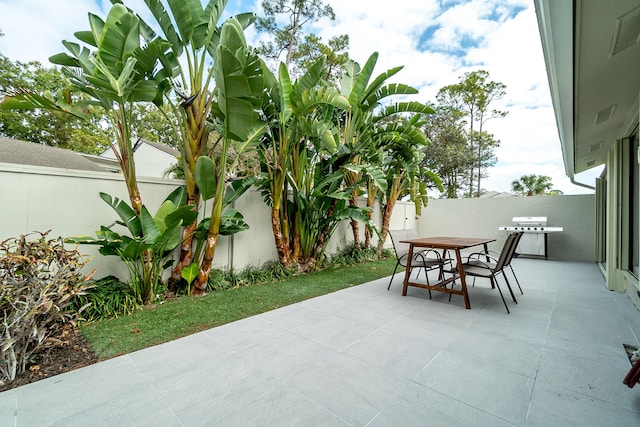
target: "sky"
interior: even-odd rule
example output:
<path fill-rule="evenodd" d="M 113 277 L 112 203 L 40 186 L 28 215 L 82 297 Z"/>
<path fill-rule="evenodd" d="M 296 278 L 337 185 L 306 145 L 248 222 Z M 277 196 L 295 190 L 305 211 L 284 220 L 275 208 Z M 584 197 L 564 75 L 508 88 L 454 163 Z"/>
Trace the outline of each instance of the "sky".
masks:
<path fill-rule="evenodd" d="M 560 142 L 555 121 L 533 1 L 529 0 L 415 0 L 323 0 L 335 11 L 335 20 L 323 19 L 306 30 L 321 36 L 325 42 L 335 35 L 348 34 L 350 41 L 349 56 L 362 65 L 374 51 L 380 54 L 374 75 L 400 65 L 405 67 L 390 81 L 408 84 L 418 89 L 420 93 L 410 99 L 422 102 L 434 102 L 438 89 L 457 82 L 465 72 L 488 70 L 491 80 L 506 84 L 506 96 L 491 107 L 508 112 L 506 117 L 487 121 L 484 129 L 501 142 L 496 152 L 498 162 L 488 170 L 489 176 L 482 181 L 482 188 L 491 191 L 510 191 L 511 182 L 527 174 L 549 175 L 555 187 L 567 194 L 593 193 L 589 189 L 572 184 L 565 174 Z M 88 11 L 105 18 L 111 3 L 103 0 L 0 0 L 0 51 L 11 60 L 25 62 L 35 60 L 49 66 L 48 56 L 64 51 L 61 40 L 76 40 L 72 33 L 88 28 Z M 229 0 L 225 11 L 231 14 L 243 12 L 260 13 L 260 0 Z M 576 176 L 576 181 L 594 186 L 601 167 Z M 141 0 L 125 0 L 125 3 L 145 17 L 146 8 Z M 260 35 L 250 28 L 246 33 L 249 43 L 257 45 Z"/>

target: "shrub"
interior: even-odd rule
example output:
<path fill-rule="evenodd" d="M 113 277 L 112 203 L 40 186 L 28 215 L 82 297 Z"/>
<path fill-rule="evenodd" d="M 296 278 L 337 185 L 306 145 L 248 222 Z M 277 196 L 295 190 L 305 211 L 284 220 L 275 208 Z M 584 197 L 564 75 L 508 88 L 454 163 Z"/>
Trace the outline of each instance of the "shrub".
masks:
<path fill-rule="evenodd" d="M 363 248 L 357 247 L 353 244 L 350 244 L 335 254 L 328 260 L 323 263 L 324 268 L 336 268 L 342 266 L 356 265 L 364 262 L 375 261 L 388 258 L 389 256 L 393 256 L 388 249 L 383 249 L 382 255 L 378 256 L 377 250 L 375 247 Z"/>
<path fill-rule="evenodd" d="M 108 276 L 95 281 L 88 285 L 84 293 L 75 297 L 72 302 L 72 307 L 76 310 L 82 310 L 82 314 L 83 320 L 92 321 L 101 319 L 117 317 L 120 315 L 130 314 L 141 305 L 135 293 L 128 284 L 121 282 L 116 276 Z"/>
<path fill-rule="evenodd" d="M 87 261 L 75 250 L 65 249 L 62 239 L 45 240 L 48 232 L 39 233 L 39 238 L 28 241 L 24 235 L 19 238 L 10 238 L 0 243 L 0 311 L 2 316 L 0 358 L 0 384 L 12 381 L 18 372 L 23 372 L 34 353 L 48 336 L 54 333 L 66 322 L 75 322 L 79 313 L 71 308 L 73 298 L 84 291 L 85 285 L 81 271 Z"/>
<path fill-rule="evenodd" d="M 241 271 L 213 269 L 210 272 L 207 290 L 211 291 L 228 289 L 255 284 L 274 282 L 285 278 L 294 274 L 294 270 L 287 270 L 280 262 L 275 261 L 265 263 L 262 267 L 248 266 Z"/>

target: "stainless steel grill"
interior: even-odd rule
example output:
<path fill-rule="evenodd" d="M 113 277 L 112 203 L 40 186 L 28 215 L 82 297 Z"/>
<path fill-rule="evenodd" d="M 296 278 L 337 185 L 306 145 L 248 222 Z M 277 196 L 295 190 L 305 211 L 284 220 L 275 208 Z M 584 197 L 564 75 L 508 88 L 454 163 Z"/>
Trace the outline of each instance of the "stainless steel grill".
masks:
<path fill-rule="evenodd" d="M 510 232 L 520 231 L 524 233 L 516 250 L 517 254 L 526 255 L 541 256 L 548 257 L 547 246 L 547 234 L 554 232 L 562 232 L 564 227 L 549 227 L 547 217 L 512 217 L 512 226 L 502 226 L 498 229 Z"/>

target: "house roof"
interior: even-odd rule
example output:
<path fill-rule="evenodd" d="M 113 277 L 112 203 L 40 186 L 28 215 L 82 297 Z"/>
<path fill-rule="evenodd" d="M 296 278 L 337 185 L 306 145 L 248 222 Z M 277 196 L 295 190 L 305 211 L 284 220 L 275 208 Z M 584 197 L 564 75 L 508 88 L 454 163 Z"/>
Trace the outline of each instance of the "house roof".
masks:
<path fill-rule="evenodd" d="M 637 0 L 619 0 L 606 2 L 601 0 L 534 0 L 551 93 L 562 147 L 566 173 L 570 177 L 596 166 L 606 163 L 607 154 L 616 140 L 628 137 L 637 123 L 638 107 L 637 101 L 640 85 L 636 70 L 640 67 L 640 50 L 639 35 L 640 7 Z"/>
<path fill-rule="evenodd" d="M 136 151 L 139 146 L 143 143 L 147 144 L 155 148 L 173 156 L 176 157 L 180 156 L 180 151 L 172 147 L 156 142 L 151 141 L 141 138 L 139 138 L 135 144 L 133 148 L 134 152 Z"/>
<path fill-rule="evenodd" d="M 57 168 L 105 172 L 105 169 L 93 162 L 85 158 L 80 154 L 70 150 L 48 146 L 42 144 L 8 138 L 0 137 L 0 162 L 5 163 L 40 166 Z"/>

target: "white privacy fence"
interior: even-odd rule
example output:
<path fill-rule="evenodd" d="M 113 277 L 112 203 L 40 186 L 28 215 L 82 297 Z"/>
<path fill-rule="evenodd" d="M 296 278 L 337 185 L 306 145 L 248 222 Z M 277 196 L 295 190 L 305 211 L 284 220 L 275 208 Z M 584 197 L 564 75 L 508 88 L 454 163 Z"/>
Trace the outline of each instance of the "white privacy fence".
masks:
<path fill-rule="evenodd" d="M 100 226 L 112 224 L 116 219 L 116 214 L 99 196 L 100 191 L 129 202 L 126 186 L 121 175 L 108 173 L 81 171 L 0 163 L 0 240 L 34 232 L 51 230 L 50 237 L 88 235 L 93 237 Z M 509 224 L 512 216 L 537 215 L 549 216 L 550 225 L 564 226 L 566 231 L 559 236 L 550 236 L 550 256 L 554 258 L 590 260 L 594 259 L 594 196 L 559 196 L 553 197 L 445 200 L 432 200 L 419 219 L 415 218 L 415 206 L 411 203 L 397 202 L 391 222 L 391 229 L 417 228 L 422 235 L 438 235 L 495 237 L 500 245 L 505 234 L 496 230 L 499 225 Z M 271 225 L 270 211 L 257 191 L 251 189 L 235 202 L 235 208 L 243 214 L 251 229 L 232 236 L 221 236 L 216 251 L 214 266 L 240 269 L 248 265 L 259 266 L 268 261 L 277 259 Z M 144 204 L 154 213 L 168 194 L 183 182 L 179 180 L 140 178 L 139 185 Z M 126 271 L 119 258 L 100 256 L 95 246 L 84 245 L 79 248 L 80 253 L 93 257 L 87 268 L 99 270 L 96 277 L 114 274 L 125 279 Z M 352 241 L 349 224 L 345 221 L 336 231 L 327 248 L 329 255 Z M 382 219 L 378 209 L 373 216 L 374 222 L 379 225 Z"/>

